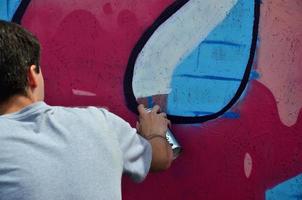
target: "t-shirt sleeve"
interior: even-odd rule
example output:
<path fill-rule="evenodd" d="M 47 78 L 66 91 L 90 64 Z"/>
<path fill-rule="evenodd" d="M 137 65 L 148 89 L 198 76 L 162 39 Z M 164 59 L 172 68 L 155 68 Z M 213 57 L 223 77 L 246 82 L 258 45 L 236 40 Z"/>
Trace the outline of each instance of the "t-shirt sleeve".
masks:
<path fill-rule="evenodd" d="M 128 174 L 135 182 L 140 182 L 144 180 L 149 171 L 151 163 L 152 157 L 152 149 L 150 143 L 138 134 L 136 129 L 131 127 L 129 123 L 124 120 L 111 112 L 105 111 L 105 115 L 110 129 L 114 131 L 117 136 L 122 154 L 123 158 L 123 167 L 124 173 Z"/>

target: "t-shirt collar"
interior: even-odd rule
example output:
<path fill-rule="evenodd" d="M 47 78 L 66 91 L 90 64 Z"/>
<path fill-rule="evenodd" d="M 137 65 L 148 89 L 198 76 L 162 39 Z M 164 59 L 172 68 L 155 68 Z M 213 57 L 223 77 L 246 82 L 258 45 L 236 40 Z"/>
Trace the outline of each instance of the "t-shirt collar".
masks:
<path fill-rule="evenodd" d="M 32 114 L 36 112 L 44 107 L 45 109 L 45 107 L 49 107 L 46 103 L 42 101 L 38 101 L 38 102 L 33 103 L 27 106 L 16 112 L 2 115 L 0 115 L 0 118 L 19 118 L 25 116 L 29 114 Z"/>

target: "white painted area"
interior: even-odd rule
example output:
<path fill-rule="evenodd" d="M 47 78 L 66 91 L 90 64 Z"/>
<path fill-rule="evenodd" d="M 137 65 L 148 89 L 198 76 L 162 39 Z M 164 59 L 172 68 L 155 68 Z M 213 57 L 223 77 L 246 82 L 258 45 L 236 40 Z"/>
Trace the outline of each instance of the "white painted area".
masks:
<path fill-rule="evenodd" d="M 177 65 L 202 42 L 215 27 L 222 21 L 237 2 L 237 0 L 226 0 L 222 1 L 218 0 L 191 0 L 159 27 L 154 33 L 148 41 L 138 56 L 134 67 L 133 84 L 132 82 L 134 94 L 136 98 L 145 97 L 161 94 L 169 94 L 171 91 L 170 85 L 173 72 Z"/>
<path fill-rule="evenodd" d="M 252 158 L 250 154 L 248 153 L 246 153 L 244 159 L 244 172 L 247 178 L 249 178 L 251 176 L 253 165 Z"/>
<path fill-rule="evenodd" d="M 75 95 L 80 96 L 96 96 L 96 94 L 88 91 L 85 91 L 76 89 L 72 89 L 72 93 Z"/>

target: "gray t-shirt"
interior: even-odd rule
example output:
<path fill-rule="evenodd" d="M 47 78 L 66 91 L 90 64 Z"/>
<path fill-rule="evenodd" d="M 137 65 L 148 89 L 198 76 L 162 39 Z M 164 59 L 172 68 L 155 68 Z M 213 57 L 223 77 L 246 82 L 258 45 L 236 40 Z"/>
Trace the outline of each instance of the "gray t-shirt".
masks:
<path fill-rule="evenodd" d="M 79 108 L 51 107 L 42 102 L 37 102 L 16 113 L 0 116 L 0 200 L 106 200 L 116 200 L 121 199 L 121 178 L 123 172 L 128 174 L 136 181 L 142 181 L 148 173 L 151 161 L 151 146 L 147 141 L 136 133 L 136 129 L 131 128 L 129 124 L 117 116 L 104 109 L 100 109 L 95 107 Z"/>

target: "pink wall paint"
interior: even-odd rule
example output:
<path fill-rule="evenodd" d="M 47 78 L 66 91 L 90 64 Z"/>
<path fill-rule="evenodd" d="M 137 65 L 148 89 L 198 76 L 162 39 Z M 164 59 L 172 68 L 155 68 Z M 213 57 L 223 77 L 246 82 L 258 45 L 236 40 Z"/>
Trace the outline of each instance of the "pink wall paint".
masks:
<path fill-rule="evenodd" d="M 296 122 L 302 106 L 302 72 L 301 74 L 302 61 L 302 2 L 298 0 L 290 1 L 275 0 L 273 1 L 264 1 L 262 5 L 260 27 L 260 39 L 259 54 L 257 62 L 257 69 L 262 75 L 259 81 L 269 88 L 276 100 L 279 114 L 282 123 L 288 126 L 293 126 Z"/>
<path fill-rule="evenodd" d="M 173 125 L 173 131 L 184 148 L 182 155 L 176 160 L 170 170 L 162 173 L 152 174 L 141 184 L 134 184 L 126 178 L 123 179 L 123 196 L 125 200 L 147 199 L 214 199 L 265 199 L 264 193 L 267 189 L 296 175 L 302 173 L 302 117 L 300 112 L 302 103 L 301 94 L 302 69 L 301 52 L 301 2 L 297 0 L 288 2 L 265 0 L 261 6 L 258 53 L 255 62 L 261 78 L 250 82 L 247 94 L 242 102 L 236 105 L 232 110 L 240 113 L 240 119 L 218 119 L 203 124 L 185 125 Z M 36 34 L 40 39 L 43 47 L 42 58 L 42 66 L 46 82 L 46 99 L 49 104 L 70 106 L 87 105 L 105 106 L 135 125 L 136 117 L 126 106 L 123 90 L 123 79 L 129 55 L 136 42 L 146 29 L 173 0 L 131 1 L 112 0 L 104 1 L 87 0 L 61 1 L 46 0 L 42 1 L 32 0 L 21 23 Z"/>

